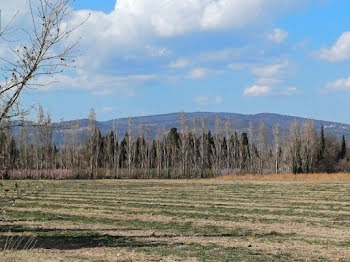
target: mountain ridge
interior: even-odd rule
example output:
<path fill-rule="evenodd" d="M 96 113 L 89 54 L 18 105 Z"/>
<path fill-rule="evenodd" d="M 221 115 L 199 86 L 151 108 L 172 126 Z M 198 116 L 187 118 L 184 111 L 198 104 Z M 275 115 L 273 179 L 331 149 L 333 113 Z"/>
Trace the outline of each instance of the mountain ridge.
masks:
<path fill-rule="evenodd" d="M 247 132 L 251 122 L 255 133 L 261 120 L 264 121 L 268 137 L 271 142 L 272 139 L 272 129 L 275 124 L 279 123 L 282 133 L 287 134 L 293 121 L 298 121 L 300 127 L 306 120 L 313 120 L 317 132 L 323 125 L 326 134 L 333 135 L 339 138 L 343 135 L 350 140 L 350 125 L 337 122 L 313 119 L 302 117 L 272 113 L 244 114 L 239 113 L 217 112 L 184 112 L 187 121 L 187 125 L 193 129 L 193 123 L 195 123 L 197 134 L 201 125 L 201 119 L 205 119 L 207 129 L 214 133 L 215 129 L 215 119 L 220 118 L 222 129 L 226 121 L 230 121 L 233 130 L 240 132 Z M 145 129 L 150 129 L 151 137 L 155 138 L 160 129 L 167 131 L 174 127 L 179 129 L 181 127 L 180 122 L 180 112 L 175 113 L 170 113 L 144 116 L 130 117 L 135 135 L 141 132 L 139 128 L 142 122 Z M 103 135 L 112 130 L 116 129 L 121 140 L 128 128 L 128 117 L 124 117 L 105 121 L 96 121 L 96 125 L 101 131 Z M 56 126 L 61 125 L 68 128 L 78 122 L 79 126 L 77 131 L 79 136 L 83 137 L 87 135 L 88 119 L 80 119 L 76 120 L 64 121 L 61 124 L 55 123 Z M 56 144 L 61 144 L 63 140 L 62 132 L 54 131 L 54 140 Z"/>

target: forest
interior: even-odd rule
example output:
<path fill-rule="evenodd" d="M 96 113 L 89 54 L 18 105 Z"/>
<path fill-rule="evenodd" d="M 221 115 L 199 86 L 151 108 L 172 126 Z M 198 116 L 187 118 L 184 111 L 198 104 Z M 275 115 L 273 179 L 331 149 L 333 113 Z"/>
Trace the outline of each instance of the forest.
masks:
<path fill-rule="evenodd" d="M 145 124 L 138 127 L 136 132 L 131 119 L 129 119 L 127 133 L 118 135 L 117 128 L 103 136 L 96 126 L 96 113 L 92 109 L 89 115 L 89 125 L 82 139 L 75 130 L 79 129 L 78 122 L 69 127 L 62 127 L 63 141 L 59 146 L 53 142 L 53 129 L 61 127 L 53 127 L 50 117 L 40 107 L 37 123 L 28 125 L 24 120 L 20 126 L 20 134 L 13 136 L 9 128 L 2 129 L 0 140 L 0 159 L 2 167 L 2 178 L 7 179 L 119 179 L 123 178 L 142 179 L 152 178 L 169 179 L 196 178 L 209 178 L 226 174 L 321 173 L 350 172 L 350 164 L 345 137 L 340 140 L 333 136 L 324 134 L 324 128 L 316 130 L 312 121 L 308 120 L 302 123 L 296 121 L 292 124 L 288 133 L 282 132 L 278 124 L 273 127 L 273 139 L 269 142 L 265 125 L 262 120 L 257 128 L 251 125 L 246 132 L 238 133 L 229 121 L 224 122 L 217 118 L 215 122 L 215 132 L 208 131 L 205 118 L 200 120 L 200 126 L 196 127 L 196 121 L 189 121 L 184 113 L 180 114 L 180 130 L 173 128 L 171 130 L 159 129 L 155 139 L 151 137 L 150 130 Z"/>

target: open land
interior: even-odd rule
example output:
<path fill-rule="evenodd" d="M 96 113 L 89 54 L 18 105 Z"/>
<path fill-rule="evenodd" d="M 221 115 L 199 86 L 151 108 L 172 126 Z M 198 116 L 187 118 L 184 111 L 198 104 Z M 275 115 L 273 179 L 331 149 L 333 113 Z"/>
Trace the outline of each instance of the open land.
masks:
<path fill-rule="evenodd" d="M 285 175 L 282 180 L 272 176 L 244 178 L 228 176 L 221 179 L 201 180 L 117 180 L 35 181 L 2 181 L 0 191 L 13 187 L 15 183 L 29 191 L 36 188 L 43 188 L 39 191 L 23 197 L 7 208 L 0 225 L 0 241 L 3 248 L 0 255 L 0 260 L 7 261 L 340 261 L 350 261 L 350 181 L 347 175 L 335 175 L 333 180 L 321 175 L 299 179 L 293 175 Z"/>

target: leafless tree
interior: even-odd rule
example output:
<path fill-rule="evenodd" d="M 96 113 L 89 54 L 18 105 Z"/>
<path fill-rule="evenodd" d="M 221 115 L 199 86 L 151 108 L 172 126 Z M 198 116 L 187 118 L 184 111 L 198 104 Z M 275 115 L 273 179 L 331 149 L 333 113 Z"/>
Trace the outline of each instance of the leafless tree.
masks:
<path fill-rule="evenodd" d="M 277 175 L 279 171 L 280 153 L 280 126 L 281 125 L 277 124 L 273 127 L 274 145 L 275 165 L 275 172 Z"/>
<path fill-rule="evenodd" d="M 302 170 L 301 150 L 300 131 L 299 125 L 296 119 L 292 124 L 290 129 L 289 138 L 288 152 L 288 156 L 290 171 L 296 174 L 296 173 L 300 173 Z"/>
<path fill-rule="evenodd" d="M 231 143 L 231 139 L 233 134 L 232 126 L 232 122 L 229 120 L 228 119 L 225 123 L 225 128 L 227 144 L 226 162 L 226 165 L 227 173 L 230 173 L 230 170 L 232 166 L 233 158 L 233 154 L 232 156 L 233 151 L 232 149 L 233 147 L 233 143 Z"/>
<path fill-rule="evenodd" d="M 24 89 L 33 86 L 40 86 L 48 84 L 49 80 L 47 78 L 61 72 L 66 68 L 73 66 L 75 51 L 79 40 L 73 41 L 72 34 L 84 21 L 78 24 L 74 25 L 69 24 L 68 20 L 73 11 L 70 5 L 71 0 L 38 0 L 36 1 L 28 0 L 31 20 L 31 24 L 30 29 L 23 28 L 20 41 L 11 42 L 7 41 L 8 51 L 13 54 L 6 57 L 0 57 L 1 63 L 0 71 L 2 76 L 0 87 L 0 123 L 4 120 L 19 116 L 26 112 L 19 104 L 20 95 Z M 13 20 L 0 31 L 0 41 L 6 41 L 3 36 L 8 33 L 14 21 Z M 8 57 L 16 57 L 13 59 Z"/>
<path fill-rule="evenodd" d="M 188 151 L 187 147 L 188 143 L 188 127 L 186 121 L 186 117 L 184 112 L 181 112 L 180 115 L 181 135 L 180 133 L 181 145 L 181 162 L 182 177 L 185 177 L 186 169 L 186 165 L 188 157 Z"/>
<path fill-rule="evenodd" d="M 21 164 L 21 168 L 23 171 L 25 176 L 29 175 L 28 174 L 29 166 L 28 159 L 29 161 L 28 150 L 28 129 L 26 124 L 24 118 L 21 119 L 20 139 L 20 150 Z"/>
<path fill-rule="evenodd" d="M 130 117 L 128 119 L 128 131 L 127 148 L 126 146 L 127 152 L 127 157 L 128 173 L 130 179 L 131 177 L 132 171 L 132 167 L 133 147 L 132 142 L 133 132 L 132 121 Z"/>
<path fill-rule="evenodd" d="M 214 139 L 215 155 L 215 165 L 214 170 L 215 168 L 215 174 L 218 175 L 221 168 L 221 163 L 222 149 L 222 145 L 221 126 L 221 121 L 219 117 L 216 117 L 215 122 L 215 135 Z"/>
<path fill-rule="evenodd" d="M 264 166 L 266 151 L 267 151 L 266 148 L 267 143 L 266 138 L 266 133 L 264 121 L 260 121 L 258 131 L 258 148 L 259 166 L 259 173 L 262 174 L 263 174 L 264 170 Z"/>
<path fill-rule="evenodd" d="M 164 135 L 165 131 L 163 127 L 158 130 L 156 143 L 157 161 L 157 170 L 158 178 L 162 177 L 161 176 L 161 171 L 163 167 L 164 169 L 166 165 L 164 164 L 163 166 L 163 161 L 162 161 L 166 156 L 165 152 L 165 148 L 163 144 L 162 145 L 162 140 L 164 140 Z"/>
<path fill-rule="evenodd" d="M 254 142 L 255 142 L 253 138 L 254 138 L 254 126 L 252 121 L 249 121 L 248 134 L 248 141 L 250 142 L 248 146 L 249 152 L 250 152 L 249 157 L 249 161 L 248 168 L 249 172 L 254 173 L 254 163 L 253 146 Z"/>
<path fill-rule="evenodd" d="M 312 170 L 316 154 L 316 130 L 315 130 L 313 121 L 309 120 L 308 120 L 304 122 L 303 126 L 302 135 L 301 140 L 302 138 L 302 150 L 301 155 L 302 153 L 303 170 L 307 173 L 311 172 Z"/>
<path fill-rule="evenodd" d="M 96 127 L 96 113 L 94 109 L 91 109 L 88 117 L 88 121 L 89 121 L 88 125 L 89 133 L 89 161 L 90 171 L 90 175 L 93 175 L 94 169 L 94 142 L 93 144 L 94 139 L 94 135 Z"/>
<path fill-rule="evenodd" d="M 208 154 L 208 142 L 206 136 L 208 135 L 206 134 L 207 130 L 206 122 L 205 118 L 202 118 L 201 121 L 201 128 L 200 133 L 201 131 L 200 144 L 200 149 L 201 167 L 201 178 L 204 177 L 204 171 L 206 167 Z"/>
<path fill-rule="evenodd" d="M 113 157 L 114 155 L 113 162 L 113 170 L 114 176 L 115 178 L 119 178 L 119 169 L 120 155 L 119 140 L 118 142 L 119 137 L 118 132 L 118 124 L 116 120 L 114 120 L 113 123 L 113 129 L 115 138 L 114 141 L 114 148 Z"/>

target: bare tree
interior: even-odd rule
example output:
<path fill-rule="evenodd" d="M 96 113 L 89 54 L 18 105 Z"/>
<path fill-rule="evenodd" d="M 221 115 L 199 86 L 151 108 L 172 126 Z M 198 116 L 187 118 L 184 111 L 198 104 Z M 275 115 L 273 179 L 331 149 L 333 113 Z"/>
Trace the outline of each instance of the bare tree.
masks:
<path fill-rule="evenodd" d="M 288 153 L 288 157 L 290 169 L 290 171 L 294 173 L 294 174 L 303 172 L 302 171 L 301 148 L 300 134 L 299 125 L 296 119 L 292 124 L 290 129 L 289 138 Z"/>
<path fill-rule="evenodd" d="M 215 168 L 215 174 L 218 175 L 221 168 L 221 164 L 222 148 L 221 126 L 221 121 L 219 117 L 216 117 L 215 122 L 215 135 L 214 139 L 215 157 L 215 165 L 214 170 Z"/>
<path fill-rule="evenodd" d="M 158 178 L 162 177 L 161 176 L 161 170 L 163 166 L 163 168 L 167 165 L 163 165 L 163 161 L 162 161 L 166 156 L 165 151 L 165 147 L 163 143 L 162 144 L 162 139 L 164 142 L 164 135 L 165 131 L 163 126 L 162 128 L 159 129 L 157 135 L 156 147 L 157 157 L 157 170 Z"/>
<path fill-rule="evenodd" d="M 130 117 L 128 119 L 128 132 L 127 145 L 126 150 L 127 148 L 127 156 L 128 174 L 129 178 L 131 178 L 132 170 L 132 158 L 133 154 L 132 149 L 133 148 L 132 141 L 132 131 L 133 133 L 132 126 L 132 121 Z"/>
<path fill-rule="evenodd" d="M 3 78 L 0 87 L 0 121 L 22 115 L 24 111 L 19 104 L 19 99 L 22 92 L 26 87 L 35 85 L 39 86 L 47 84 L 40 80 L 61 72 L 66 68 L 71 66 L 74 62 L 74 51 L 78 44 L 78 40 L 72 41 L 72 34 L 82 23 L 75 25 L 70 25 L 67 21 L 73 10 L 70 6 L 71 0 L 40 0 L 36 1 L 28 0 L 31 20 L 31 29 L 23 29 L 22 41 L 8 42 L 9 47 L 9 51 L 14 59 L 6 57 L 0 57 L 2 62 L 2 66 L 0 70 Z M 12 24 L 7 24 L 0 32 L 1 40 L 6 41 L 3 37 L 6 32 L 11 28 Z"/>
<path fill-rule="evenodd" d="M 180 136 L 181 142 L 181 159 L 182 163 L 181 168 L 181 173 L 182 177 L 185 177 L 186 170 L 186 166 L 188 154 L 187 146 L 188 130 L 188 126 L 187 126 L 185 113 L 182 111 L 180 114 L 180 118 L 181 132 Z"/>
<path fill-rule="evenodd" d="M 192 141 L 192 146 L 193 144 L 191 155 L 191 160 L 193 167 L 194 172 L 196 173 L 198 170 L 199 149 L 199 144 L 196 137 L 197 133 L 197 127 L 196 118 L 193 118 L 192 121 L 192 125 L 191 129 L 192 135 L 191 137 Z"/>
<path fill-rule="evenodd" d="M 249 163 L 248 168 L 249 172 L 253 173 L 254 172 L 254 168 L 253 149 L 253 143 L 255 142 L 253 138 L 254 136 L 254 126 L 252 121 L 249 121 L 248 134 L 248 140 L 250 143 L 248 145 L 248 149 L 250 153 L 249 156 Z"/>
<path fill-rule="evenodd" d="M 93 141 L 94 137 L 94 133 L 96 128 L 96 113 L 94 109 L 92 108 L 90 111 L 88 118 L 89 139 L 89 162 L 90 172 L 89 172 L 92 177 L 93 174 L 94 168 L 94 145 Z"/>
<path fill-rule="evenodd" d="M 24 176 L 27 177 L 28 173 L 29 166 L 28 164 L 29 160 L 28 151 L 28 131 L 27 126 L 24 120 L 24 118 L 21 119 L 20 139 L 20 148 L 21 164 L 21 168 L 24 172 Z"/>
<path fill-rule="evenodd" d="M 204 118 L 202 118 L 201 121 L 201 128 L 200 133 L 201 131 L 200 144 L 200 149 L 201 167 L 201 178 L 205 177 L 204 176 L 204 172 L 206 167 L 208 155 L 208 148 L 207 133 L 206 135 L 207 129 L 206 122 Z"/>
<path fill-rule="evenodd" d="M 258 131 L 258 148 L 259 166 L 259 173 L 262 174 L 263 174 L 264 169 L 264 165 L 266 152 L 266 143 L 267 145 L 266 138 L 266 133 L 264 121 L 260 121 Z"/>
<path fill-rule="evenodd" d="M 113 170 L 114 176 L 115 178 L 119 178 L 119 172 L 120 154 L 120 150 L 119 143 L 118 138 L 119 140 L 118 132 L 118 128 L 116 120 L 114 120 L 113 123 L 114 136 L 115 136 L 114 140 L 115 144 L 114 143 L 114 148 L 113 157 L 114 155 L 113 162 Z"/>
<path fill-rule="evenodd" d="M 273 127 L 274 142 L 274 146 L 275 162 L 275 173 L 277 174 L 279 173 L 279 169 L 280 153 L 280 126 L 281 125 L 277 124 Z"/>
<path fill-rule="evenodd" d="M 228 119 L 225 123 L 225 127 L 227 144 L 226 162 L 226 167 L 228 175 L 232 166 L 232 159 L 233 159 L 232 155 L 233 149 L 232 151 L 233 143 L 231 143 L 231 138 L 233 134 L 232 129 L 232 122 L 229 120 Z"/>
<path fill-rule="evenodd" d="M 301 151 L 302 156 L 303 168 L 304 172 L 308 173 L 312 171 L 313 165 L 316 155 L 316 142 L 317 144 L 316 135 L 316 130 L 315 130 L 313 121 L 309 120 L 308 120 L 304 122 L 303 126 L 302 135 L 301 140 L 302 138 L 302 153 Z"/>

